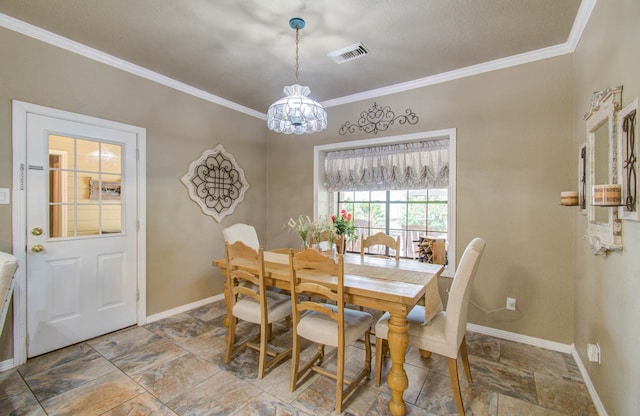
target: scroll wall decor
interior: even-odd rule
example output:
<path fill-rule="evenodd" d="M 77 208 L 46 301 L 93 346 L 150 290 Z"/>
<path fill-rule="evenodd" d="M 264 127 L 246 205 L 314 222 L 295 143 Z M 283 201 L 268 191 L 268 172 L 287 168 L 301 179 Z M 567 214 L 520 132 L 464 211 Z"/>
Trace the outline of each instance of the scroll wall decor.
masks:
<path fill-rule="evenodd" d="M 638 200 L 638 187 L 640 184 L 640 179 L 638 176 L 638 124 L 637 120 L 638 106 L 638 98 L 635 98 L 631 103 L 621 110 L 618 117 L 619 121 L 618 131 L 619 137 L 618 144 L 620 177 L 622 185 L 622 207 L 620 208 L 619 215 L 621 219 L 640 221 L 640 212 Z"/>
<path fill-rule="evenodd" d="M 356 124 L 352 124 L 350 121 L 346 121 L 339 129 L 339 134 L 344 135 L 348 133 L 354 133 L 356 128 L 360 131 L 377 135 L 378 132 L 385 131 L 397 121 L 399 125 L 408 123 L 412 125 L 416 124 L 419 120 L 418 116 L 410 109 L 405 109 L 405 114 L 396 116 L 395 112 L 391 110 L 390 106 L 381 107 L 374 102 L 373 106 L 369 109 L 362 112 Z"/>
<path fill-rule="evenodd" d="M 180 179 L 188 189 L 190 198 L 200 206 L 204 214 L 212 216 L 218 223 L 225 217 L 233 213 L 236 207 L 243 199 L 249 185 L 245 178 L 243 169 L 238 165 L 233 155 L 227 152 L 221 144 L 212 149 L 205 150 L 200 158 L 191 163 L 187 173 Z"/>

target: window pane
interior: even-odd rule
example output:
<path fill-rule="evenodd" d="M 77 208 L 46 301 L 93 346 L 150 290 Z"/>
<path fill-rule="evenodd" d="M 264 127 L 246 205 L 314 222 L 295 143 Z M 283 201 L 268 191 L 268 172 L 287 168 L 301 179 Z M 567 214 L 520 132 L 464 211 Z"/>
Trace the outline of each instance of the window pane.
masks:
<path fill-rule="evenodd" d="M 353 217 L 354 215 L 354 224 L 358 227 L 369 227 L 369 202 L 363 202 L 354 204 Z"/>
<path fill-rule="evenodd" d="M 77 165 L 77 170 L 88 172 L 99 172 L 100 148 L 100 143 L 98 142 L 80 139 L 76 139 Z"/>
<path fill-rule="evenodd" d="M 341 203 L 339 208 L 339 212 L 343 210 L 343 209 L 353 214 L 354 210 L 354 204 L 351 202 L 345 202 Z"/>
<path fill-rule="evenodd" d="M 371 194 L 371 201 L 386 201 L 387 197 L 387 192 L 385 191 L 372 191 Z"/>
<path fill-rule="evenodd" d="M 429 190 L 429 201 L 448 201 L 448 190 L 446 189 L 433 189 Z"/>
<path fill-rule="evenodd" d="M 390 201 L 407 201 L 407 191 L 405 190 L 394 190 L 390 191 Z"/>
<path fill-rule="evenodd" d="M 340 192 L 340 194 L 339 196 L 341 201 L 354 201 L 354 192 Z"/>
<path fill-rule="evenodd" d="M 367 190 L 366 192 L 355 192 L 354 195 L 354 200 L 357 201 L 369 201 L 370 199 L 370 194 Z"/>
<path fill-rule="evenodd" d="M 101 206 L 102 212 L 102 224 L 101 231 L 103 234 L 108 233 L 118 233 L 122 232 L 121 226 L 121 222 L 122 214 L 121 216 L 122 207 L 120 201 L 107 201 Z"/>
<path fill-rule="evenodd" d="M 119 174 L 122 172 L 122 145 L 101 143 L 100 148 L 101 171 L 104 172 Z"/>
<path fill-rule="evenodd" d="M 429 227 L 428 226 L 429 231 L 447 231 L 447 204 L 430 204 L 429 207 L 428 223 Z"/>
<path fill-rule="evenodd" d="M 383 232 L 392 236 L 400 236 L 401 240 L 400 256 L 414 258 L 419 257 L 418 245 L 421 237 L 447 239 L 447 229 L 448 189 L 423 189 L 421 190 L 404 190 L 345 192 L 339 193 L 339 209 L 346 209 L 353 214 L 357 235 L 369 236 L 378 232 Z M 359 251 L 359 242 L 347 244 L 348 251 Z M 377 251 L 373 249 L 372 253 L 391 255 L 396 253 L 389 253 L 383 248 Z M 355 203 L 346 197 L 354 194 Z"/>
<path fill-rule="evenodd" d="M 390 203 L 389 208 L 389 229 L 402 229 L 404 225 L 404 218 L 406 218 L 406 203 Z"/>
<path fill-rule="evenodd" d="M 426 201 L 428 192 L 427 190 L 410 190 L 409 193 L 409 201 Z"/>
<path fill-rule="evenodd" d="M 384 230 L 386 227 L 386 204 L 382 203 L 371 203 L 369 215 L 371 227 L 374 228 L 378 228 Z"/>
<path fill-rule="evenodd" d="M 426 230 L 426 223 L 427 204 L 415 204 L 408 204 L 408 208 L 404 218 L 403 219 L 407 226 L 413 229 L 417 229 Z"/>
<path fill-rule="evenodd" d="M 100 205 L 96 204 L 86 204 L 82 205 L 77 205 L 77 212 L 78 236 L 91 235 L 95 235 L 99 233 L 99 217 Z"/>

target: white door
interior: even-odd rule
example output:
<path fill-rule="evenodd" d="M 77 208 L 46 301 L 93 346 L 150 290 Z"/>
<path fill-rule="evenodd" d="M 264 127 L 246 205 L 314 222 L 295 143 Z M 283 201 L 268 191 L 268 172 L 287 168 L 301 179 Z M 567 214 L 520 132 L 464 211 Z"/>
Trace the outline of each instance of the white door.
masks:
<path fill-rule="evenodd" d="M 29 113 L 27 117 L 26 176 L 27 275 L 26 280 L 27 314 L 27 356 L 31 357 L 131 325 L 136 323 L 137 278 L 136 273 L 136 134 L 129 132 Z"/>

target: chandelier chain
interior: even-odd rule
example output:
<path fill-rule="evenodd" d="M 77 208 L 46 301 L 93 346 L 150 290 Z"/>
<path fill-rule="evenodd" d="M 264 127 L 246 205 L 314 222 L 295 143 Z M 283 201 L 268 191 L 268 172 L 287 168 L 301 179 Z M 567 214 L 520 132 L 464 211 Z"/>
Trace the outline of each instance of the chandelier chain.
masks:
<path fill-rule="evenodd" d="M 299 25 L 296 25 L 296 55 L 295 76 L 295 81 L 298 85 L 299 69 Z"/>

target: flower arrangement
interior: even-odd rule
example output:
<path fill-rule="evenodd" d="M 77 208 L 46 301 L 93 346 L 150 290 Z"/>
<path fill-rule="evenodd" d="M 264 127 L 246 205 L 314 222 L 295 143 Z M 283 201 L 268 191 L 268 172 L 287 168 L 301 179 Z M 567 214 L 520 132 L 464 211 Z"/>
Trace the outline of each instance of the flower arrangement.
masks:
<path fill-rule="evenodd" d="M 302 240 L 302 247 L 306 249 L 309 245 L 309 237 L 312 237 L 314 244 L 320 249 L 321 243 L 325 241 L 330 242 L 329 248 L 335 243 L 343 248 L 338 248 L 339 253 L 343 251 L 346 240 L 354 240 L 356 236 L 355 225 L 352 219 L 352 214 L 343 209 L 338 216 L 334 215 L 330 217 L 322 216 L 313 221 L 307 216 L 300 215 L 297 220 L 290 218 L 286 225 L 290 231 L 296 232 Z"/>
<path fill-rule="evenodd" d="M 297 233 L 301 237 L 302 241 L 303 248 L 307 248 L 308 244 L 308 237 L 310 230 L 312 227 L 312 223 L 311 219 L 307 216 L 300 215 L 297 221 L 292 218 L 290 218 L 287 224 L 289 230 Z"/>
<path fill-rule="evenodd" d="M 315 220 L 311 225 L 311 231 L 313 238 L 315 244 L 320 245 L 320 243 L 324 241 L 333 242 L 335 238 L 335 231 L 333 223 L 329 217 L 323 215 Z"/>
<path fill-rule="evenodd" d="M 345 237 L 349 239 L 355 239 L 355 225 L 352 219 L 352 214 L 348 212 L 344 209 L 342 209 L 339 216 L 332 215 L 331 218 L 335 229 L 335 233 L 340 237 Z"/>

